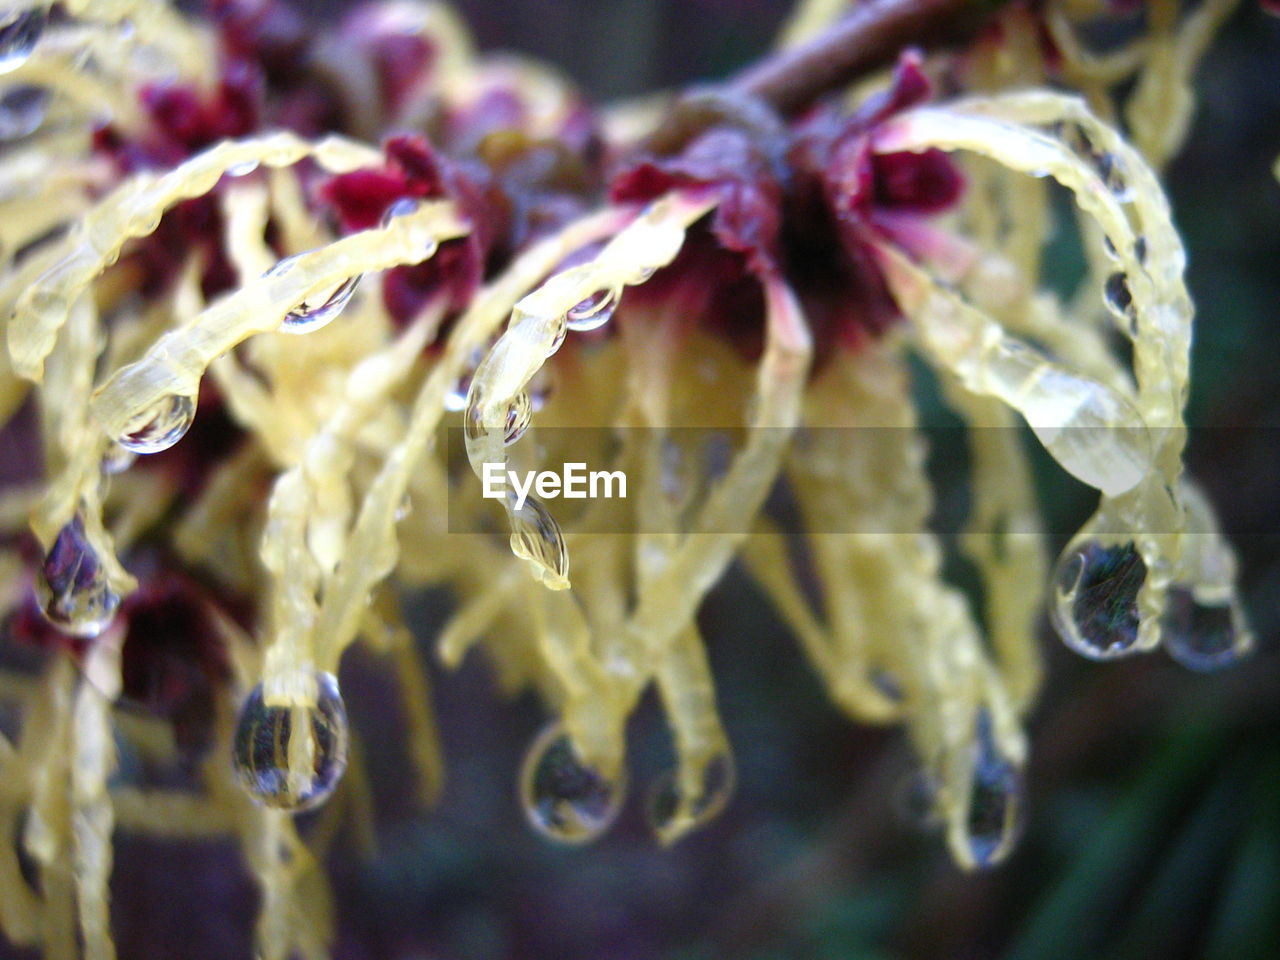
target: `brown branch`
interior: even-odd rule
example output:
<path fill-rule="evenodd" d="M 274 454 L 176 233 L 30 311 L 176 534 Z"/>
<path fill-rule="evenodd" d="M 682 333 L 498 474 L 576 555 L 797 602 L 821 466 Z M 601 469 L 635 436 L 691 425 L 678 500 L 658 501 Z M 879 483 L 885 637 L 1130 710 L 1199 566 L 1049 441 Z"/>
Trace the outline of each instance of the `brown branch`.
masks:
<path fill-rule="evenodd" d="M 904 47 L 913 46 L 928 48 L 952 43 L 975 34 L 1002 3 L 979 0 L 864 0 L 827 30 L 801 46 L 780 53 L 743 71 L 729 86 L 735 92 L 762 99 L 783 114 L 794 114 L 828 91 L 846 85 L 860 75 L 892 62 Z"/>

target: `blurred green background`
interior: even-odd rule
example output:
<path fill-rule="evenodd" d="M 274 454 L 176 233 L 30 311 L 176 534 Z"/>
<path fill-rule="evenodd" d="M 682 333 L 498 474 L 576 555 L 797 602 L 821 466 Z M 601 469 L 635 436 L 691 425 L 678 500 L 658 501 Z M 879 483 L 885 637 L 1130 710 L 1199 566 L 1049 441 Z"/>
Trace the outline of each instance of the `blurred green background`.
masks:
<path fill-rule="evenodd" d="M 659 714 L 649 702 L 633 725 L 632 798 L 615 830 L 594 847 L 573 851 L 547 846 L 526 829 L 515 798 L 515 771 L 543 716 L 536 702 L 500 700 L 483 663 L 473 658 L 458 674 L 434 676 L 450 778 L 443 805 L 425 814 L 415 807 L 377 664 L 349 664 L 348 708 L 366 745 L 381 817 L 376 858 L 336 857 L 341 958 L 554 958 L 558 960 L 877 958 L 1049 960 L 1054 957 L 1263 959 L 1280 955 L 1280 661 L 1276 647 L 1280 582 L 1280 446 L 1280 323 L 1280 189 L 1269 170 L 1280 149 L 1280 23 L 1246 3 L 1198 73 L 1199 109 L 1189 147 L 1168 173 L 1174 208 L 1190 250 L 1190 285 L 1199 308 L 1192 415 L 1191 467 L 1214 497 L 1242 555 L 1245 590 L 1261 648 L 1245 665 L 1218 675 L 1191 675 L 1158 654 L 1103 667 L 1070 655 L 1044 630 L 1049 682 L 1031 721 L 1030 816 L 1024 841 L 1008 863 L 982 876 L 958 873 L 937 837 L 913 823 L 899 789 L 912 764 L 900 733 L 852 726 L 834 710 L 758 592 L 737 572 L 716 589 L 701 614 L 740 775 L 736 797 L 722 818 L 668 852 L 658 848 L 645 828 L 639 794 L 671 756 Z M 510 47 L 557 62 L 596 96 L 611 97 L 723 76 L 763 52 L 789 4 L 726 0 L 467 0 L 458 4 L 485 48 Z M 183 850 L 126 838 L 118 861 L 116 918 L 124 957 L 172 957 L 249 955 L 251 888 L 229 849 Z M 1064 530 L 1084 520 L 1092 506 L 1085 491 L 1060 480 L 1045 487 L 1052 529 Z M 417 628 L 425 655 L 449 605 L 430 595 L 417 603 Z"/>

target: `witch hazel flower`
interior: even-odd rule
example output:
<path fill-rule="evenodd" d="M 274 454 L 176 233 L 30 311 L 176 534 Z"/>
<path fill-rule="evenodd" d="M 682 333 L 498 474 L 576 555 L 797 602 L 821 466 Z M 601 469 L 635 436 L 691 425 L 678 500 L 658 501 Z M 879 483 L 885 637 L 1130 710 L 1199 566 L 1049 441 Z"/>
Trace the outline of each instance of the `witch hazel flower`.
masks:
<path fill-rule="evenodd" d="M 1182 245 L 1156 174 L 1185 135 L 1190 72 L 1225 8 L 1211 0 L 1184 14 L 1151 16 L 1150 37 L 1113 55 L 1092 54 L 1078 37 L 1078 4 L 883 3 L 794 19 L 777 51 L 733 81 L 667 98 L 658 108 L 596 107 L 554 71 L 517 58 L 476 55 L 457 18 L 439 4 L 364 4 L 329 26 L 273 0 L 218 0 L 204 24 L 151 0 L 26 5 L 0 24 L 4 75 L 48 92 L 50 117 L 3 146 L 0 187 L 6 353 L 0 368 L 0 414 L 27 430 L 35 556 L 3 550 L 23 589 L 17 626 L 51 653 L 37 708 L 61 719 L 56 746 L 27 735 L 5 757 L 9 802 L 31 805 L 75 874 L 69 933 L 24 924 L 22 910 L 0 910 L 6 936 L 33 947 L 55 933 L 104 957 L 112 824 L 171 826 L 174 797 L 113 788 L 115 706 L 149 691 L 156 719 L 235 763 L 201 767 L 198 799 L 182 807 L 207 833 L 234 837 L 264 895 L 258 951 L 270 959 L 318 952 L 332 927 L 320 855 L 285 812 L 320 807 L 359 766 L 338 681 L 343 653 L 360 643 L 391 658 L 423 799 L 439 793 L 441 755 L 401 596 L 430 586 L 449 589 L 458 603 L 435 643 L 448 667 L 480 648 L 508 689 L 533 688 L 555 717 L 529 747 L 519 780 L 531 826 L 556 842 L 587 843 L 607 830 L 627 796 L 626 722 L 649 687 L 658 691 L 677 760 L 648 790 L 651 825 L 666 844 L 707 823 L 731 800 L 735 771 L 696 614 L 735 559 L 758 581 L 836 705 L 857 721 L 905 726 L 954 859 L 966 869 L 994 866 L 1013 850 L 1024 814 L 1025 719 L 1042 680 L 1034 626 L 1044 606 L 1068 647 L 1099 661 L 1161 648 L 1197 670 L 1233 663 L 1253 642 L 1235 588 L 1236 562 L 1205 497 L 1181 469 L 1192 315 Z M 983 581 L 983 607 L 945 575 L 908 359 L 924 361 L 969 429 L 971 507 L 964 542 Z M 562 514 L 541 491 L 492 503 L 479 494 L 487 470 L 584 461 L 629 475 L 629 497 Z M 1067 473 L 1099 492 L 1098 512 L 1050 565 L 1019 422 Z M 1052 182 L 1073 200 L 1090 268 L 1079 295 L 1065 302 L 1041 288 Z M 74 31 L 101 51 L 67 71 L 48 70 Z M 95 825 L 82 839 L 56 811 L 73 808 Z"/>

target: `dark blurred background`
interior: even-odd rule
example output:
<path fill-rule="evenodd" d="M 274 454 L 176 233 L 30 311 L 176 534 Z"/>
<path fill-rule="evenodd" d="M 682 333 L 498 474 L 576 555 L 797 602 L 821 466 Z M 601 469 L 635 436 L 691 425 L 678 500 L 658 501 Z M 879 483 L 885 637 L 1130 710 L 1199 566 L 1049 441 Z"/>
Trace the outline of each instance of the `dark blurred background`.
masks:
<path fill-rule="evenodd" d="M 335 858 L 341 958 L 522 958 L 569 960 L 848 958 L 1259 958 L 1280 956 L 1280 664 L 1276 647 L 1280 577 L 1279 525 L 1280 335 L 1280 188 L 1269 170 L 1280 150 L 1280 23 L 1246 2 L 1197 74 L 1199 110 L 1188 148 L 1168 173 L 1174 208 L 1191 253 L 1190 285 L 1199 308 L 1196 343 L 1190 464 L 1214 497 L 1236 539 L 1259 649 L 1250 661 L 1224 674 L 1193 675 L 1157 654 L 1104 667 L 1070 655 L 1044 630 L 1048 685 L 1030 721 L 1029 820 L 1023 843 L 1006 864 L 984 875 L 963 875 L 951 864 L 940 838 L 912 824 L 897 794 L 912 765 L 900 733 L 853 726 L 835 711 L 759 593 L 737 572 L 715 590 L 700 616 L 715 668 L 722 713 L 740 763 L 738 791 L 725 815 L 669 852 L 660 849 L 645 829 L 640 790 L 670 759 L 660 716 L 650 702 L 633 725 L 632 797 L 617 827 L 593 848 L 566 850 L 543 844 L 525 828 L 513 786 L 523 750 L 544 718 L 535 701 L 502 701 L 483 662 L 473 657 L 458 674 L 433 676 L 450 776 L 443 804 L 427 814 L 415 808 L 374 663 L 353 664 L 345 689 L 358 731 L 366 743 L 380 815 L 378 856 Z M 485 48 L 509 47 L 553 61 L 602 99 L 724 76 L 764 51 L 790 4 L 784 0 L 465 0 L 458 4 Z M 201 956 L 249 957 L 251 887 L 230 849 L 187 850 L 125 839 L 117 872 L 116 917 L 125 959 Z M 1083 522 L 1092 507 L 1084 489 L 1050 479 L 1045 492 L 1053 530 Z M 442 597 L 423 597 L 416 626 L 425 654 L 448 608 Z"/>

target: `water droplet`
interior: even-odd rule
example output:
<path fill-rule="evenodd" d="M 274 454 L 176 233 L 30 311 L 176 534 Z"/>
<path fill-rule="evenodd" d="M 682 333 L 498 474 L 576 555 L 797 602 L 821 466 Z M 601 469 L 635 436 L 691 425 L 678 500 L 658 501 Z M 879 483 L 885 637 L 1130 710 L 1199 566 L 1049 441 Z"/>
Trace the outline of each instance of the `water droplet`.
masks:
<path fill-rule="evenodd" d="M 468 395 L 466 408 L 463 419 L 464 430 L 466 439 L 470 441 L 480 441 L 489 435 L 489 429 L 483 424 L 482 409 L 482 403 L 473 386 Z"/>
<path fill-rule="evenodd" d="M 504 437 L 504 445 L 510 446 L 518 441 L 525 433 L 530 425 L 532 416 L 532 400 L 527 392 L 522 391 L 515 396 L 508 408 Z"/>
<path fill-rule="evenodd" d="M 1232 603 L 1206 604 L 1197 600 L 1192 589 L 1174 585 L 1168 590 L 1164 615 L 1161 622 L 1163 645 L 1173 660 L 1190 669 L 1205 672 L 1219 669 L 1235 664 L 1247 650 L 1247 632 L 1238 606 Z"/>
<path fill-rule="evenodd" d="M 973 769 L 965 824 L 969 849 L 974 865 L 980 868 L 992 866 L 1006 857 L 1016 841 L 1021 827 L 1023 803 L 1023 780 L 1021 770 L 1010 760 L 1002 755 L 995 740 L 988 714 L 983 709 L 978 716 L 973 758 Z"/>
<path fill-rule="evenodd" d="M 902 684 L 898 677 L 892 673 L 882 668 L 873 668 L 869 674 L 870 680 L 875 689 L 887 699 L 894 703 L 901 703 L 906 699 Z"/>
<path fill-rule="evenodd" d="M 0 15 L 0 74 L 12 72 L 26 63 L 39 40 L 47 23 L 47 12 L 42 9 L 30 9 L 22 11 L 9 11 Z"/>
<path fill-rule="evenodd" d="M 406 519 L 412 512 L 412 501 L 410 495 L 406 494 L 402 499 L 395 512 L 394 519 L 398 523 Z"/>
<path fill-rule="evenodd" d="M 393 220 L 399 217 L 412 214 L 420 208 L 421 201 L 411 198 L 402 198 L 395 201 L 386 209 L 381 220 L 381 226 L 385 228 L 391 224 Z"/>
<path fill-rule="evenodd" d="M 163 451 L 175 445 L 189 429 L 194 420 L 196 405 L 194 395 L 174 394 L 163 398 L 129 422 L 123 435 L 117 438 L 117 443 L 126 450 L 135 454 L 151 454 Z"/>
<path fill-rule="evenodd" d="M 674 843 L 687 833 L 709 822 L 724 809 L 733 791 L 736 775 L 732 756 L 727 750 L 713 756 L 702 768 L 700 790 L 692 797 L 682 797 L 679 768 L 667 770 L 653 784 L 648 797 L 648 818 L 655 832 L 664 844 Z"/>
<path fill-rule="evenodd" d="M 579 759 L 572 742 L 557 721 L 546 727 L 531 744 L 522 767 L 520 789 L 522 804 L 529 822 L 537 832 L 550 839 L 567 844 L 583 844 L 597 838 L 612 824 L 620 809 L 625 792 L 625 779 L 611 780 Z"/>
<path fill-rule="evenodd" d="M 346 768 L 348 743 L 348 721 L 336 680 L 331 674 L 316 672 L 316 701 L 314 705 L 267 705 L 262 684 L 256 685 L 241 707 L 234 742 L 234 765 L 245 789 L 258 802 L 266 806 L 296 811 L 308 810 L 322 804 L 334 791 Z"/>
<path fill-rule="evenodd" d="M 589 297 L 583 300 L 569 310 L 566 316 L 566 327 L 576 332 L 583 332 L 597 329 L 609 321 L 615 311 L 620 293 L 616 288 L 606 288 L 597 291 Z"/>
<path fill-rule="evenodd" d="M 363 275 L 358 274 L 347 279 L 332 290 L 322 302 L 314 306 L 308 300 L 300 303 L 286 314 L 281 323 L 280 331 L 296 334 L 307 334 L 326 326 L 344 310 L 350 301 Z"/>
<path fill-rule="evenodd" d="M 81 515 L 76 515 L 59 533 L 43 561 L 36 588 L 40 608 L 47 619 L 60 630 L 77 637 L 92 638 L 98 636 L 113 619 L 121 599 L 111 587 L 104 566 L 86 536 Z"/>
<path fill-rule="evenodd" d="M 1098 147 L 1084 127 L 1073 121 L 1054 124 L 1054 132 L 1068 148 L 1090 164 L 1109 191 L 1122 203 L 1132 201 L 1132 188 L 1128 185 L 1124 172 L 1122 163 L 1116 155 Z"/>
<path fill-rule="evenodd" d="M 1100 178 L 1116 199 L 1122 203 L 1132 202 L 1133 197 L 1133 191 L 1124 175 L 1121 162 L 1114 154 L 1107 152 L 1098 152 L 1093 154 L 1091 158 L 1094 166 Z"/>
<path fill-rule="evenodd" d="M 404 228 L 416 231 L 408 235 L 410 240 L 417 248 L 420 262 L 430 259 L 438 248 L 438 240 L 431 233 L 431 227 L 426 224 L 419 223 L 414 226 Z M 395 220 L 414 214 L 421 209 L 424 201 L 407 197 L 395 201 L 387 209 L 383 215 L 380 226 L 384 229 L 390 228 Z"/>
<path fill-rule="evenodd" d="M 138 455 L 116 443 L 112 443 L 103 455 L 100 465 L 101 472 L 105 475 L 115 475 L 125 472 L 136 460 Z"/>
<path fill-rule="evenodd" d="M 1131 327 L 1136 324 L 1137 316 L 1127 278 L 1123 272 L 1117 272 L 1110 275 L 1107 279 L 1104 286 L 1104 300 L 1109 310 L 1118 318 L 1124 321 Z"/>
<path fill-rule="evenodd" d="M 553 335 L 552 340 L 547 352 L 548 357 L 552 356 L 558 351 L 565 341 L 569 327 L 565 318 L 561 317 L 555 321 L 556 325 Z"/>
<path fill-rule="evenodd" d="M 0 98 L 0 140 L 16 140 L 31 134 L 41 126 L 46 116 L 51 96 L 46 88 L 32 85 L 21 85 L 8 89 Z"/>
<path fill-rule="evenodd" d="M 1147 567 L 1133 543 L 1105 545 L 1096 539 L 1069 544 L 1057 562 L 1053 580 L 1056 586 L 1054 602 L 1050 606 L 1051 620 L 1065 643 L 1080 654 L 1093 659 L 1107 659 L 1131 653 L 1137 640 L 1140 623 L 1138 596 L 1146 577 Z"/>
<path fill-rule="evenodd" d="M 519 510 L 511 507 L 511 525 L 510 548 L 516 556 L 536 563 L 554 577 L 561 579 L 568 578 L 568 555 L 560 526 L 536 497 L 529 495 Z"/>
<path fill-rule="evenodd" d="M 256 159 L 252 159 L 229 165 L 225 170 L 225 176 L 232 178 L 238 178 L 246 176 L 254 172 L 259 168 L 260 162 Z"/>

